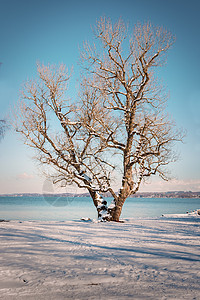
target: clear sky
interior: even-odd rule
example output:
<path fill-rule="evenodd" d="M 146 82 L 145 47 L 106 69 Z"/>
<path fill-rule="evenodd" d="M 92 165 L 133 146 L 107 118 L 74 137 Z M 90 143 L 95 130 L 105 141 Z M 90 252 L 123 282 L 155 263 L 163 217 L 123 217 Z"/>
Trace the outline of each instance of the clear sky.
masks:
<path fill-rule="evenodd" d="M 28 78 L 32 78 L 35 74 L 37 61 L 44 63 L 65 63 L 69 68 L 73 65 L 73 78 L 78 80 L 78 69 L 77 64 L 79 57 L 79 48 L 85 40 L 92 40 L 92 32 L 91 28 L 99 17 L 104 16 L 110 17 L 114 21 L 121 17 L 128 22 L 130 27 L 137 22 L 150 21 L 156 25 L 162 25 L 176 35 L 176 43 L 169 52 L 167 65 L 161 69 L 160 74 L 164 83 L 170 92 L 169 105 L 169 111 L 179 127 L 187 129 L 187 136 L 184 144 L 177 145 L 177 149 L 180 153 L 180 160 L 169 168 L 176 179 L 169 183 L 163 183 L 159 180 L 154 180 L 142 189 L 145 191 L 189 190 L 200 191 L 200 61 L 200 20 L 199 16 L 200 6 L 200 0 L 142 0 L 104 0 L 100 1 L 88 0 L 81 1 L 55 0 L 0 0 L 0 60 L 1 64 L 0 69 L 0 119 L 5 118 L 9 110 L 17 101 L 22 83 Z M 17 135 L 10 130 L 0 144 L 0 193 L 43 192 L 44 177 L 39 176 L 38 168 L 31 158 L 33 154 L 19 139 Z"/>

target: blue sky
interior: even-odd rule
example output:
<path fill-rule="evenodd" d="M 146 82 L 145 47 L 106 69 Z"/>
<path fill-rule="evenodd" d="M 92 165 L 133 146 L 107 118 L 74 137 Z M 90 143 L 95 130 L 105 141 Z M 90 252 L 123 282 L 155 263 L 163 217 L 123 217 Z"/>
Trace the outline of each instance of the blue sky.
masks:
<path fill-rule="evenodd" d="M 177 145 L 177 149 L 180 153 L 180 160 L 169 168 L 176 179 L 169 183 L 163 183 L 159 179 L 153 180 L 147 186 L 143 187 L 143 191 L 192 190 L 200 190 L 200 77 L 199 73 L 200 65 L 199 53 L 200 49 L 200 20 L 199 16 L 200 4 L 198 0 L 185 1 L 179 0 L 169 0 L 165 1 L 149 0 L 138 1 L 132 0 L 119 1 L 115 0 L 92 1 L 36 0 L 0 0 L 0 60 L 2 64 L 0 68 L 0 118 L 4 118 L 8 113 L 9 109 L 16 103 L 21 85 L 28 78 L 35 77 L 36 65 L 37 60 L 44 63 L 65 63 L 69 68 L 73 67 L 73 76 L 72 87 L 78 77 L 78 69 L 79 49 L 85 40 L 92 40 L 92 28 L 99 17 L 104 16 L 110 17 L 114 21 L 121 17 L 128 22 L 130 27 L 137 22 L 150 21 L 154 24 L 163 26 L 176 35 L 176 43 L 168 54 L 167 65 L 160 70 L 160 75 L 170 94 L 168 109 L 179 127 L 185 128 L 187 132 L 184 144 Z M 0 193 L 35 192 L 42 192 L 44 180 L 39 174 L 38 166 L 32 160 L 33 153 L 23 145 L 18 136 L 10 130 L 0 144 Z"/>

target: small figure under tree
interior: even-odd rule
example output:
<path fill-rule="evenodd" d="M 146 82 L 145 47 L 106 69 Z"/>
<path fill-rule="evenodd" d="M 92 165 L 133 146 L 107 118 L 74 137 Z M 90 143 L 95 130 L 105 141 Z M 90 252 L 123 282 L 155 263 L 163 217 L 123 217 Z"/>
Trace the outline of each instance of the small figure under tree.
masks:
<path fill-rule="evenodd" d="M 25 139 L 25 143 L 36 150 L 36 157 L 42 164 L 48 166 L 55 171 L 52 175 L 55 184 L 60 183 L 64 185 L 75 184 L 80 188 L 84 188 L 88 190 L 95 206 L 100 220 L 119 221 L 123 205 L 127 198 L 138 191 L 141 183 L 153 175 L 158 174 L 163 180 L 168 180 L 166 166 L 177 159 L 172 149 L 174 142 L 182 140 L 182 133 L 177 130 L 173 122 L 168 117 L 165 111 L 166 96 L 155 75 L 156 67 L 161 66 L 165 60 L 165 54 L 174 42 L 174 37 L 167 31 L 159 27 L 155 27 L 148 23 L 143 25 L 137 24 L 130 35 L 124 23 L 120 20 L 114 25 L 109 19 L 101 18 L 97 23 L 95 32 L 96 42 L 93 46 L 86 44 L 81 54 L 83 71 L 78 101 L 67 99 L 66 94 L 68 82 L 70 77 L 65 66 L 50 66 L 38 65 L 38 79 L 26 83 L 22 91 L 22 98 L 16 110 L 16 129 Z M 110 205 L 100 196 L 109 191 L 113 199 Z M 119 192 L 114 191 L 115 177 L 121 187 Z"/>

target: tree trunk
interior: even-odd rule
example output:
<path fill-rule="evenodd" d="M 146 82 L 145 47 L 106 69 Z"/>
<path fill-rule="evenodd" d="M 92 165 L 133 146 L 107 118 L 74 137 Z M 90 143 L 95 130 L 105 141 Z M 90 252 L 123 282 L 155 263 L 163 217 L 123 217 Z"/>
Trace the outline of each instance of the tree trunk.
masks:
<path fill-rule="evenodd" d="M 127 168 L 126 165 L 129 163 L 124 163 L 125 167 L 124 168 L 124 176 L 122 182 L 122 187 L 120 190 L 116 202 L 114 199 L 115 204 L 113 208 L 111 208 L 110 212 L 112 221 L 118 222 L 120 221 L 119 219 L 121 215 L 122 209 L 123 206 L 127 198 L 130 194 L 133 187 L 132 172 L 132 168 L 130 167 Z M 109 211 L 109 208 L 108 209 Z"/>
<path fill-rule="evenodd" d="M 114 206 L 116 207 L 112 210 L 111 215 L 112 216 L 111 221 L 119 222 L 120 214 L 121 216 L 122 206 L 116 205 L 118 206 Z"/>
<path fill-rule="evenodd" d="M 111 216 L 109 212 L 108 206 L 107 205 L 107 201 L 104 199 L 102 197 L 98 192 L 93 191 L 89 191 L 90 194 L 93 200 L 93 202 L 97 210 L 98 216 L 98 220 L 103 221 L 109 221 L 111 220 Z"/>
<path fill-rule="evenodd" d="M 103 222 L 108 221 L 120 222 L 120 218 L 122 210 L 123 205 L 126 199 L 121 197 L 117 202 L 114 198 L 109 206 L 107 206 L 107 201 L 101 197 L 101 196 L 98 192 L 90 191 L 89 192 L 90 194 L 94 204 L 97 210 L 98 216 L 98 220 Z"/>
<path fill-rule="evenodd" d="M 119 197 L 116 201 L 114 198 L 109 206 L 107 206 L 107 201 L 104 199 L 102 197 L 98 192 L 89 190 L 89 192 L 95 206 L 97 210 L 98 216 L 98 220 L 101 221 L 109 221 L 120 222 L 120 218 L 122 210 L 123 205 L 127 197 L 125 195 L 124 197 L 124 192 L 120 192 Z"/>

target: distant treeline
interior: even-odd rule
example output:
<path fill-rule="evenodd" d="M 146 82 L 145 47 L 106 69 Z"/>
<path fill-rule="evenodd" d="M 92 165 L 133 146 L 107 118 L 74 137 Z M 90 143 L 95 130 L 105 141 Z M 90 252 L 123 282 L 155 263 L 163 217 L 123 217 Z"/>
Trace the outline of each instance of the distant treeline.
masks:
<path fill-rule="evenodd" d="M 131 195 L 131 198 L 200 198 L 200 192 L 184 191 L 174 191 L 170 192 L 139 192 L 133 195 Z M 90 197 L 89 193 L 81 193 L 73 194 L 69 193 L 49 194 L 51 193 L 46 194 L 32 193 L 22 193 L 20 194 L 1 194 L 0 197 L 25 197 L 23 196 L 30 197 L 42 197 L 40 196 L 49 197 L 57 197 L 55 196 L 64 197 Z M 106 197 L 110 197 L 112 196 L 108 193 L 107 193 L 102 196 Z"/>

